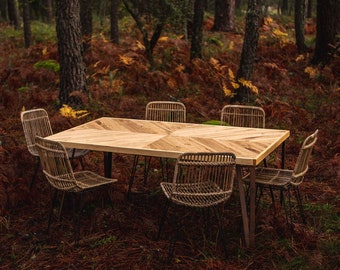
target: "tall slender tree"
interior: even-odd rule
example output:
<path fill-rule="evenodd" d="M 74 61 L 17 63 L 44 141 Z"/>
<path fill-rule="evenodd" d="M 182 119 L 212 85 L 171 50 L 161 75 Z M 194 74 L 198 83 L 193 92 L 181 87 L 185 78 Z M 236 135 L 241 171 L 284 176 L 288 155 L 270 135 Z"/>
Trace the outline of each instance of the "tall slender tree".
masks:
<path fill-rule="evenodd" d="M 0 0 L 0 21 L 7 21 L 8 19 L 8 0 Z"/>
<path fill-rule="evenodd" d="M 312 18 L 313 4 L 313 0 L 307 0 L 307 6 L 306 17 L 308 18 Z"/>
<path fill-rule="evenodd" d="M 240 62 L 236 77 L 239 81 L 241 79 L 250 80 L 253 72 L 253 68 L 255 60 L 258 43 L 259 37 L 259 25 L 260 11 L 259 4 L 260 0 L 248 0 L 248 7 L 246 15 L 246 22 L 244 39 Z M 244 103 L 248 103 L 252 101 L 251 92 L 248 86 L 241 85 L 233 101 L 238 101 Z"/>
<path fill-rule="evenodd" d="M 339 0 L 317 0 L 317 30 L 316 37 L 315 52 L 313 57 L 311 61 L 312 64 L 324 64 L 329 61 L 330 53 L 335 45 L 336 32 L 337 22 L 339 19 L 339 10 L 340 6 L 339 4 Z"/>
<path fill-rule="evenodd" d="M 191 59 L 198 58 L 202 58 L 202 49 L 203 29 L 204 10 L 205 4 L 205 0 L 195 0 L 194 7 L 194 15 L 192 29 L 191 46 L 190 53 L 190 57 Z"/>
<path fill-rule="evenodd" d="M 24 27 L 24 38 L 25 48 L 29 48 L 31 43 L 31 31 L 30 14 L 30 10 L 29 1 L 27 0 L 22 0 L 23 19 Z"/>
<path fill-rule="evenodd" d="M 8 12 L 10 24 L 13 25 L 16 30 L 18 30 L 20 27 L 20 20 L 18 6 L 18 1 L 16 0 L 8 0 Z"/>
<path fill-rule="evenodd" d="M 56 29 L 58 41 L 58 47 L 60 66 L 60 88 L 59 97 L 60 105 L 67 104 L 73 107 L 81 107 L 85 98 L 87 98 L 88 92 L 86 78 L 85 65 L 83 61 L 82 52 L 83 51 L 80 18 L 80 9 L 79 0 L 56 0 Z"/>
<path fill-rule="evenodd" d="M 212 28 L 212 31 L 223 31 L 227 32 L 234 31 L 235 29 L 235 0 L 215 0 L 214 24 Z"/>
<path fill-rule="evenodd" d="M 299 53 L 302 53 L 306 51 L 305 38 L 304 34 L 305 18 L 305 10 L 306 12 L 305 0 L 295 0 L 295 18 L 294 22 L 295 26 L 295 31 L 296 45 Z"/>
<path fill-rule="evenodd" d="M 117 44 L 119 43 L 119 36 L 118 17 L 118 12 L 121 1 L 122 0 L 111 0 L 110 17 L 110 21 L 111 25 L 110 30 L 110 34 L 111 42 Z"/>
<path fill-rule="evenodd" d="M 157 43 L 169 16 L 171 15 L 171 8 L 167 1 L 161 0 L 157 0 L 142 2 L 135 0 L 122 0 L 127 10 L 131 15 L 136 23 L 137 26 L 143 37 L 143 43 L 145 48 L 145 52 L 149 62 L 150 66 L 150 70 L 154 69 L 155 67 L 153 55 L 153 50 Z M 153 25 L 153 32 L 151 37 L 149 40 L 149 33 L 148 28 L 152 28 Z"/>
<path fill-rule="evenodd" d="M 83 40 L 83 45 L 84 53 L 88 50 L 89 50 L 91 46 L 92 32 L 92 0 L 80 0 L 80 13 L 81 29 Z"/>
<path fill-rule="evenodd" d="M 46 22 L 50 24 L 52 23 L 53 19 L 53 9 L 52 0 L 44 0 L 44 6 L 46 13 Z"/>

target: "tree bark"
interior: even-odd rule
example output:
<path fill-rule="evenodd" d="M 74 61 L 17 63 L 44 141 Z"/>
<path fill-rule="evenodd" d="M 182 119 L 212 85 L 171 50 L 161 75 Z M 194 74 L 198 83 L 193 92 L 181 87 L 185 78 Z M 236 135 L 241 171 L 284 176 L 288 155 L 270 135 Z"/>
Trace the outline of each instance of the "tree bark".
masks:
<path fill-rule="evenodd" d="M 92 32 L 93 27 L 92 26 L 92 1 L 90 0 L 80 0 L 80 13 L 81 29 L 83 41 L 83 49 L 85 54 L 87 50 L 89 50 L 91 46 Z"/>
<path fill-rule="evenodd" d="M 258 43 L 259 35 L 259 21 L 260 13 L 258 0 L 248 0 L 248 8 L 246 18 L 246 26 L 243 45 L 240 62 L 236 78 L 241 79 L 250 80 L 253 72 L 253 68 L 255 60 Z M 234 99 L 234 101 L 238 101 L 246 103 L 251 101 L 251 96 L 250 89 L 244 86 L 240 86 L 237 90 L 237 94 Z"/>
<path fill-rule="evenodd" d="M 289 11 L 289 6 L 288 2 L 290 1 L 287 0 L 282 0 L 281 7 L 281 13 L 287 15 Z"/>
<path fill-rule="evenodd" d="M 316 38 L 315 52 L 311 62 L 313 64 L 320 64 L 325 65 L 329 60 L 332 49 L 331 45 L 335 46 L 336 29 L 337 23 L 338 17 L 337 19 L 339 5 L 338 0 L 317 0 L 317 22 L 316 31 L 317 29 Z"/>
<path fill-rule="evenodd" d="M 202 58 L 202 49 L 203 29 L 203 23 L 204 13 L 205 1 L 203 0 L 195 0 L 194 9 L 194 13 L 192 29 L 191 47 L 190 50 L 190 58 L 191 60 L 195 58 Z"/>
<path fill-rule="evenodd" d="M 56 0 L 56 26 L 58 42 L 58 47 L 60 66 L 60 90 L 59 94 L 60 106 L 64 104 L 79 108 L 83 105 L 83 100 L 88 93 L 87 88 L 85 68 L 82 55 L 83 48 L 82 45 L 82 40 L 80 20 L 80 8 L 78 0 Z"/>
<path fill-rule="evenodd" d="M 213 31 L 222 31 L 227 32 L 234 31 L 235 29 L 235 0 L 215 0 L 215 9 L 214 24 L 212 30 Z"/>
<path fill-rule="evenodd" d="M 123 0 L 124 5 L 135 21 L 138 28 L 142 34 L 143 38 L 143 43 L 145 47 L 145 52 L 149 62 L 151 71 L 155 68 L 153 56 L 153 50 L 156 45 L 161 34 L 167 19 L 170 14 L 170 7 L 166 2 L 162 0 L 157 2 L 154 7 L 148 7 L 144 10 L 145 6 L 130 0 Z M 146 24 L 151 22 L 151 15 L 155 22 L 154 30 L 150 40 L 149 41 L 148 35 L 148 31 L 146 27 Z M 147 22 L 143 21 L 142 14 L 146 14 L 146 21 Z M 150 4 L 149 1 L 145 3 Z"/>
<path fill-rule="evenodd" d="M 110 29 L 110 34 L 111 42 L 115 44 L 119 44 L 119 36 L 118 17 L 118 11 L 121 0 L 111 0 L 110 19 L 111 26 Z"/>
<path fill-rule="evenodd" d="M 53 9 L 52 0 L 45 0 L 45 4 L 46 16 L 46 20 L 48 24 L 51 24 L 53 20 Z"/>
<path fill-rule="evenodd" d="M 19 15 L 18 4 L 17 0 L 8 0 L 8 10 L 9 20 L 11 25 L 14 26 L 14 29 L 17 30 L 20 28 L 20 20 Z"/>
<path fill-rule="evenodd" d="M 308 18 L 312 18 L 313 5 L 313 1 L 311 0 L 307 0 L 307 12 L 306 17 Z"/>
<path fill-rule="evenodd" d="M 299 53 L 303 53 L 306 51 L 305 38 L 304 34 L 305 18 L 305 0 L 295 0 L 295 18 L 294 22 L 295 26 L 295 31 L 296 45 Z"/>
<path fill-rule="evenodd" d="M 8 0 L 0 0 L 0 21 L 8 21 Z"/>
<path fill-rule="evenodd" d="M 30 15 L 30 10 L 29 1 L 27 0 L 22 0 L 23 15 L 24 33 L 24 38 L 25 48 L 29 48 L 31 43 L 31 34 Z"/>

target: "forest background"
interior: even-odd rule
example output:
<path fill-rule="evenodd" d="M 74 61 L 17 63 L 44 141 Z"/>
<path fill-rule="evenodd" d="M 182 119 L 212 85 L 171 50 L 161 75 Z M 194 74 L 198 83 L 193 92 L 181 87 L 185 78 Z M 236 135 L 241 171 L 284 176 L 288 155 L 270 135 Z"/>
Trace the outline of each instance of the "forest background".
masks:
<path fill-rule="evenodd" d="M 168 266 L 165 262 L 169 241 L 165 238 L 154 242 L 153 236 L 157 230 L 163 197 L 159 190 L 159 173 L 154 170 L 146 187 L 142 183 L 142 173 L 138 176 L 136 195 L 128 202 L 125 197 L 131 157 L 115 154 L 113 175 L 120 180 L 112 192 L 115 209 L 101 208 L 89 198 L 90 206 L 82 217 L 82 241 L 78 247 L 72 244 L 72 224 L 68 211 L 60 224 L 54 223 L 51 235 L 45 233 L 49 206 L 49 186 L 40 171 L 36 185 L 31 192 L 29 187 L 35 161 L 27 150 L 19 117 L 21 110 L 42 107 L 48 111 L 54 131 L 59 131 L 102 116 L 143 118 L 146 103 L 153 100 L 179 100 L 187 106 L 189 123 L 217 122 L 221 108 L 230 101 L 230 92 L 240 59 L 245 25 L 244 14 L 236 17 L 235 32 L 211 32 L 214 22 L 212 13 L 205 12 L 202 58 L 190 62 L 190 44 L 168 24 L 153 51 L 158 69 L 151 70 L 141 42 L 142 37 L 131 18 L 127 14 L 119 20 L 120 44 L 110 43 L 108 21 L 96 18 L 90 50 L 86 56 L 86 77 L 90 94 L 84 108 L 90 114 L 80 118 L 60 113 L 58 100 L 59 80 L 58 51 L 54 26 L 36 21 L 32 23 L 32 44 L 25 49 L 22 29 L 15 30 L 6 23 L 1 23 L 0 76 L 0 136 L 1 140 L 0 165 L 0 243 L 0 269 L 162 269 L 335 269 L 339 264 L 339 149 L 339 58 L 337 54 L 323 67 L 310 65 L 316 31 L 315 22 L 308 25 L 306 39 L 307 51 L 299 54 L 294 41 L 294 25 L 290 16 L 272 14 L 263 20 L 251 84 L 259 90 L 253 103 L 266 109 L 266 127 L 288 129 L 292 132 L 287 144 L 287 167 L 292 167 L 303 139 L 318 127 L 320 133 L 306 180 L 301 187 L 307 216 L 307 225 L 301 224 L 296 216 L 293 237 L 286 226 L 283 211 L 275 212 L 265 200 L 257 216 L 256 249 L 248 250 L 244 247 L 237 192 L 226 206 L 225 213 L 229 256 L 226 260 L 214 241 L 207 241 L 200 245 L 200 233 L 186 232 L 186 238 L 177 245 L 175 259 Z M 86 167 L 99 173 L 103 171 L 102 156 L 98 153 L 90 153 L 86 158 Z M 270 166 L 280 166 L 280 154 L 273 153 L 270 160 Z M 188 219 L 188 228 L 200 228 L 194 217 Z"/>

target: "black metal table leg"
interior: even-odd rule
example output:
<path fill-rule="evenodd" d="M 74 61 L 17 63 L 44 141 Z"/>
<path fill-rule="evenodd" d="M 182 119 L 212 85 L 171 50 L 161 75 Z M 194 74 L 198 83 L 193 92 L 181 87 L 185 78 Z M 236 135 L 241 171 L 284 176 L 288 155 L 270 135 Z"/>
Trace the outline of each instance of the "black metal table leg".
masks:
<path fill-rule="evenodd" d="M 110 178 L 112 177 L 112 153 L 110 152 L 104 152 L 104 171 L 105 177 Z"/>

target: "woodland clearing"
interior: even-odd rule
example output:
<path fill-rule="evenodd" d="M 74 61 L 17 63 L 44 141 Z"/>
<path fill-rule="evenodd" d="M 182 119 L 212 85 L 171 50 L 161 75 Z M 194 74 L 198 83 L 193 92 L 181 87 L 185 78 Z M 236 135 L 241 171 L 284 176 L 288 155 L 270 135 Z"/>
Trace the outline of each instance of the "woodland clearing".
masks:
<path fill-rule="evenodd" d="M 252 83 L 260 90 L 255 104 L 263 107 L 266 113 L 266 127 L 288 129 L 292 134 L 286 143 L 287 167 L 292 169 L 303 138 L 319 128 L 319 138 L 315 147 L 308 174 L 301 188 L 307 220 L 307 225 L 301 224 L 295 212 L 294 231 L 292 237 L 286 224 L 284 210 L 275 212 L 270 206 L 270 200 L 262 202 L 257 214 L 256 247 L 252 250 L 246 249 L 243 241 L 242 222 L 237 190 L 224 208 L 224 215 L 229 257 L 225 260 L 223 253 L 214 236 L 203 241 L 201 228 L 203 223 L 198 213 L 177 209 L 186 217 L 182 239 L 177 242 L 174 260 L 166 264 L 171 228 L 167 227 L 160 241 L 153 240 L 157 231 L 164 198 L 159 188 L 160 172 L 155 170 L 150 174 L 148 183 L 144 187 L 142 168 L 137 173 L 135 192 L 129 201 L 125 196 L 133 157 L 113 154 L 113 177 L 120 181 L 112 187 L 111 195 L 114 205 L 113 209 L 97 202 L 95 193 L 86 197 L 87 206 L 81 215 L 81 240 L 78 246 L 73 245 L 71 207 L 66 205 L 62 221 L 53 223 L 50 236 L 46 232 L 50 200 L 50 187 L 40 171 L 32 192 L 29 187 L 36 160 L 27 151 L 20 119 L 20 110 L 41 107 L 48 111 L 54 133 L 93 119 L 104 116 L 135 118 L 143 119 L 146 102 L 154 100 L 179 100 L 187 106 L 188 122 L 200 123 L 211 120 L 218 120 L 221 108 L 231 100 L 223 89 L 223 83 L 230 83 L 229 69 L 236 73 L 242 42 L 242 35 L 237 33 L 217 33 L 205 32 L 204 59 L 189 63 L 189 42 L 178 38 L 163 38 L 156 47 L 154 52 L 158 69 L 154 71 L 148 71 L 146 58 L 136 42 L 137 32 L 131 31 L 128 37 L 124 37 L 120 45 L 113 45 L 99 35 L 93 38 L 91 52 L 86 55 L 87 72 L 90 97 L 85 103 L 89 115 L 79 119 L 62 116 L 58 109 L 58 73 L 52 69 L 35 67 L 36 63 L 49 60 L 58 60 L 56 41 L 50 40 L 37 41 L 28 49 L 23 48 L 22 36 L 4 34 L 8 26 L 1 26 L 0 65 L 0 161 L 0 269 L 335 269 L 340 265 L 339 214 L 340 144 L 339 128 L 340 93 L 339 88 L 340 60 L 337 55 L 322 69 L 308 69 L 311 52 L 299 56 L 293 43 L 274 35 L 273 28 L 289 32 L 284 23 L 261 28 L 261 35 Z M 103 154 L 91 152 L 84 160 L 87 169 L 103 173 Z M 271 166 L 280 166 L 280 153 L 274 153 L 269 160 Z"/>

